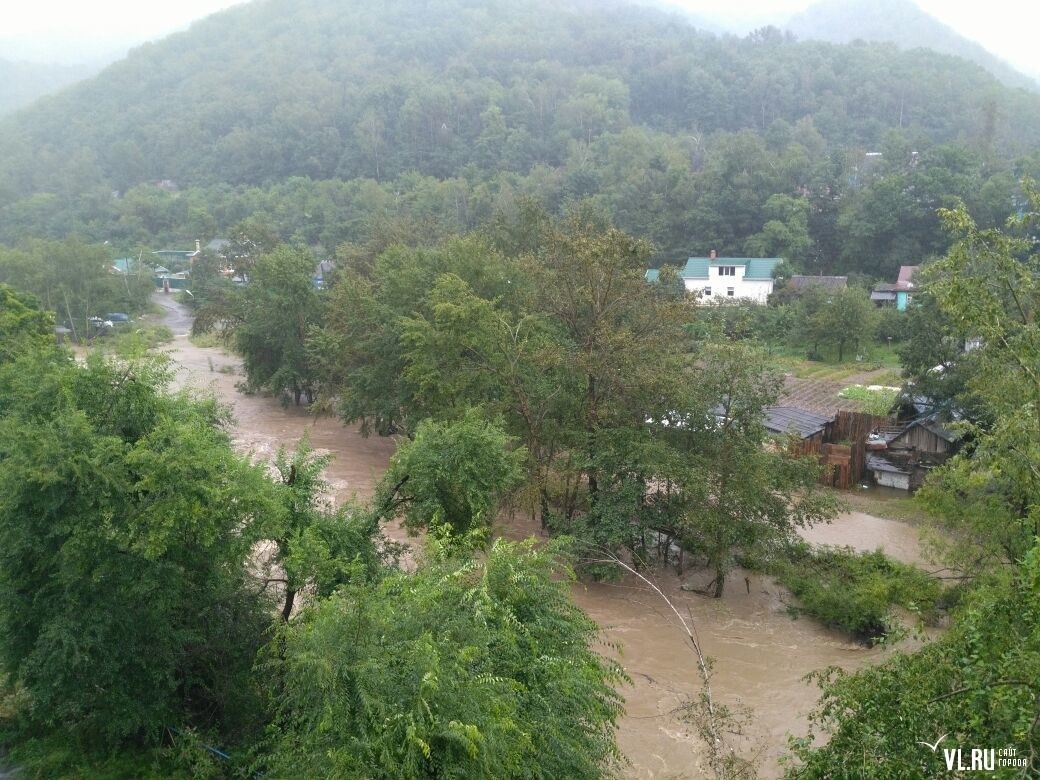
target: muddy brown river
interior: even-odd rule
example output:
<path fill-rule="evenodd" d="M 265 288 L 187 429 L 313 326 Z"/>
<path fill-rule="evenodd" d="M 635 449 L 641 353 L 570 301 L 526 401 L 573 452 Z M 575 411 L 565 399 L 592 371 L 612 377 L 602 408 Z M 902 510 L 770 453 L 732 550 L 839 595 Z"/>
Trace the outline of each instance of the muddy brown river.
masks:
<path fill-rule="evenodd" d="M 740 748 L 744 755 L 757 756 L 760 778 L 780 777 L 778 759 L 784 754 L 788 734 L 805 734 L 807 713 L 817 701 L 818 689 L 803 681 L 806 674 L 835 664 L 851 670 L 879 660 L 890 650 L 863 647 L 805 618 L 793 620 L 786 611 L 783 591 L 769 578 L 760 576 L 737 571 L 728 582 L 725 596 L 717 601 L 684 591 L 675 575 L 662 576 L 658 583 L 682 612 L 690 611 L 705 651 L 716 660 L 712 691 L 720 702 L 746 711 L 749 719 Z M 625 775 L 635 778 L 694 778 L 707 776 L 704 751 L 696 732 L 681 718 L 681 705 L 699 692 L 695 660 L 675 619 L 660 598 L 638 580 L 627 578 L 612 584 L 577 584 L 572 591 L 576 602 L 601 625 L 605 641 L 621 646 L 620 659 L 633 682 L 623 690 L 627 711 L 619 726 L 619 744 L 629 760 Z M 164 321 L 177 336 L 166 350 L 176 363 L 178 385 L 210 390 L 234 409 L 236 446 L 259 459 L 269 459 L 280 446 L 291 447 L 306 434 L 314 448 L 335 456 L 325 475 L 339 499 L 368 497 L 394 450 L 393 439 L 367 437 L 331 418 L 313 418 L 305 410 L 283 407 L 274 399 L 242 394 L 235 385 L 243 380 L 240 361 L 219 349 L 194 346 L 187 337 L 191 322 L 188 312 L 169 297 L 157 293 L 155 300 L 165 311 Z M 806 532 L 810 541 L 872 549 L 880 546 L 896 558 L 912 562 L 922 561 L 918 531 L 909 525 L 860 513 L 846 513 L 831 524 Z M 534 530 L 528 523 L 520 522 L 502 532 L 519 537 Z M 703 586 L 710 577 L 692 574 L 685 582 Z M 400 528 L 391 528 L 387 535 L 402 539 Z"/>

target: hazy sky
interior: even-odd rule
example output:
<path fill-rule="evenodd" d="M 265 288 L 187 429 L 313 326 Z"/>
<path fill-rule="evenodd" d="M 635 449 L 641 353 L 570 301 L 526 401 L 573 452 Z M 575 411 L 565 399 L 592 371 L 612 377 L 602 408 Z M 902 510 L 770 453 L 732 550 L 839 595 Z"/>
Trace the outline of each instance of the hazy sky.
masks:
<path fill-rule="evenodd" d="M 242 0 L 29 0 L 2 0 L 4 9 L 0 16 L 0 56 L 16 56 L 36 58 L 50 54 L 68 61 L 85 52 L 95 56 L 155 37 L 184 26 L 193 20 L 238 3 Z M 1040 4 L 1033 0 L 916 0 L 918 5 L 962 34 L 976 40 L 992 52 L 1021 69 L 1034 75 L 1040 74 L 1040 47 L 1036 31 L 1040 23 Z M 702 15 L 740 24 L 766 19 L 781 19 L 810 5 L 813 0 L 658 0 L 667 3 L 684 6 Z"/>

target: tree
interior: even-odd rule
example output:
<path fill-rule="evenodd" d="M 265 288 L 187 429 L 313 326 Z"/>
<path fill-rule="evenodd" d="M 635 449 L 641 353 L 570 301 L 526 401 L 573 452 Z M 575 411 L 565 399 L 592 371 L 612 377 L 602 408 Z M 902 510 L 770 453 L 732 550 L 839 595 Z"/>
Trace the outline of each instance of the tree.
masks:
<path fill-rule="evenodd" d="M 326 598 L 340 586 L 355 579 L 374 580 L 396 548 L 387 540 L 379 537 L 379 513 L 350 503 L 335 510 L 327 494 L 328 486 L 320 476 L 332 458 L 314 455 L 307 441 L 303 439 L 290 456 L 283 447 L 276 455 L 274 465 L 279 477 L 277 488 L 284 511 L 270 514 L 258 523 L 257 534 L 271 541 L 275 549 L 264 560 L 266 585 L 281 583 L 283 596 L 280 614 L 283 621 L 289 621 L 301 592 L 313 598 Z"/>
<path fill-rule="evenodd" d="M 820 343 L 835 345 L 838 363 L 843 361 L 846 347 L 852 345 L 857 351 L 863 342 L 868 342 L 874 333 L 875 310 L 865 291 L 854 288 L 831 290 L 813 288 L 801 296 L 799 304 L 800 325 L 798 330 L 800 338 L 812 344 L 812 353 L 817 354 Z"/>
<path fill-rule="evenodd" d="M 322 322 L 322 297 L 311 281 L 315 265 L 313 257 L 305 250 L 282 247 L 258 258 L 251 283 L 242 289 L 238 302 L 238 324 L 234 331 L 235 346 L 242 355 L 249 386 L 255 390 L 267 390 L 299 405 L 305 394 L 312 401 L 316 390 L 315 375 L 307 355 L 307 341 L 311 328 Z"/>
<path fill-rule="evenodd" d="M 41 310 L 39 301 L 33 295 L 20 292 L 7 285 L 0 284 L 0 365 L 13 360 L 16 356 L 28 352 L 43 351 L 54 342 L 54 324 L 53 316 Z"/>
<path fill-rule="evenodd" d="M 663 500 L 680 504 L 676 532 L 683 547 L 704 556 L 714 574 L 713 595 L 717 598 L 723 594 L 726 576 L 735 564 L 737 554 L 754 561 L 764 559 L 791 537 L 795 530 L 832 517 L 838 508 L 834 497 L 818 488 L 819 466 L 813 457 L 800 457 L 787 451 L 785 441 L 769 442 L 764 425 L 765 408 L 776 401 L 782 379 L 769 369 L 763 352 L 740 342 L 708 344 L 700 354 L 692 409 L 673 435 L 684 454 L 665 475 L 679 488 Z"/>
<path fill-rule="evenodd" d="M 622 702 L 611 686 L 624 679 L 621 670 L 589 649 L 598 634 L 595 624 L 571 603 L 565 581 L 571 575 L 552 549 L 538 549 L 533 541 L 516 544 L 497 540 L 481 559 L 456 558 L 434 544 L 429 562 L 413 574 L 393 573 L 373 588 L 354 585 L 313 606 L 281 631 L 284 661 L 274 661 L 285 686 L 277 704 L 278 716 L 260 765 L 265 774 L 348 777 L 444 777 L 489 778 L 520 775 L 577 778 L 601 778 L 620 758 L 613 736 Z"/>
<path fill-rule="evenodd" d="M 28 356 L 0 370 L 5 399 L 0 420 L 0 588 L 5 606 L 0 616 L 0 662 L 9 682 L 21 691 L 26 705 L 18 710 L 28 732 L 41 736 L 58 733 L 82 755 L 104 754 L 128 745 L 155 746 L 166 728 L 200 729 L 233 740 L 254 726 L 259 713 L 249 673 L 266 623 L 265 606 L 245 572 L 256 518 L 279 510 L 264 472 L 233 452 L 216 405 L 165 393 L 169 374 L 157 363 L 118 364 L 93 356 L 82 366 L 65 357 Z"/>
<path fill-rule="evenodd" d="M 384 517 L 403 512 L 406 526 L 412 531 L 448 526 L 454 535 L 465 535 L 472 531 L 486 530 L 494 520 L 494 510 L 505 494 L 521 480 L 526 451 L 521 448 L 514 448 L 511 438 L 496 425 L 486 421 L 474 409 L 457 421 L 440 423 L 425 419 L 417 428 L 415 438 L 398 448 L 377 492 L 376 508 Z"/>

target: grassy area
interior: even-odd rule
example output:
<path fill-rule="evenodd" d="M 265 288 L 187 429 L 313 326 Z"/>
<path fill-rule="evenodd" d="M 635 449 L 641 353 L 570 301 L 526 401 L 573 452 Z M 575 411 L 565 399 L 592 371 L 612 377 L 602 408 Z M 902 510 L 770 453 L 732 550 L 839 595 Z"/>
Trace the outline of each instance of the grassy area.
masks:
<path fill-rule="evenodd" d="M 136 354 L 167 344 L 173 340 L 173 333 L 167 326 L 139 321 L 128 328 L 118 329 L 111 335 L 96 342 L 97 346 L 101 349 L 123 355 Z"/>
<path fill-rule="evenodd" d="M 848 548 L 828 547 L 814 547 L 806 543 L 799 543 L 792 548 L 787 559 L 774 565 L 772 573 L 798 599 L 800 606 L 791 607 L 792 613 L 809 615 L 825 624 L 848 632 L 860 640 L 872 644 L 891 634 L 898 624 L 893 611 L 897 606 L 918 614 L 928 622 L 935 622 L 943 589 L 938 581 L 916 567 L 893 560 L 880 551 L 861 553 Z"/>
<path fill-rule="evenodd" d="M 844 389 L 839 393 L 839 397 L 846 400 L 856 401 L 864 412 L 877 416 L 887 415 L 892 408 L 899 393 L 898 389 L 879 386 L 872 387 L 860 385 L 853 385 Z"/>
<path fill-rule="evenodd" d="M 835 359 L 808 360 L 805 348 L 792 348 L 788 346 L 772 347 L 770 351 L 779 367 L 798 378 L 813 379 L 824 381 L 841 381 L 855 375 L 885 370 L 882 376 L 886 381 L 877 384 L 900 384 L 901 365 L 898 357 L 893 348 L 886 345 L 874 347 L 865 354 L 863 360 L 856 360 L 855 356 L 840 363 Z"/>

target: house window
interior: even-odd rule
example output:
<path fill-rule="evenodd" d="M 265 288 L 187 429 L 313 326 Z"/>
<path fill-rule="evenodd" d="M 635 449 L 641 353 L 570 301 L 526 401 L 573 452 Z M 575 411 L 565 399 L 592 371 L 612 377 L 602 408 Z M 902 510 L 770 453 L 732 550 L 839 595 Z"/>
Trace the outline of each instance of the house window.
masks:
<path fill-rule="evenodd" d="M 727 296 L 732 297 L 734 297 L 735 293 L 735 288 L 731 287 L 727 287 Z"/>
<path fill-rule="evenodd" d="M 719 276 L 735 276 L 735 266 L 719 266 Z"/>
<path fill-rule="evenodd" d="M 703 290 L 703 296 L 706 297 L 710 297 L 712 294 L 712 290 L 710 286 L 709 287 L 705 287 Z"/>

